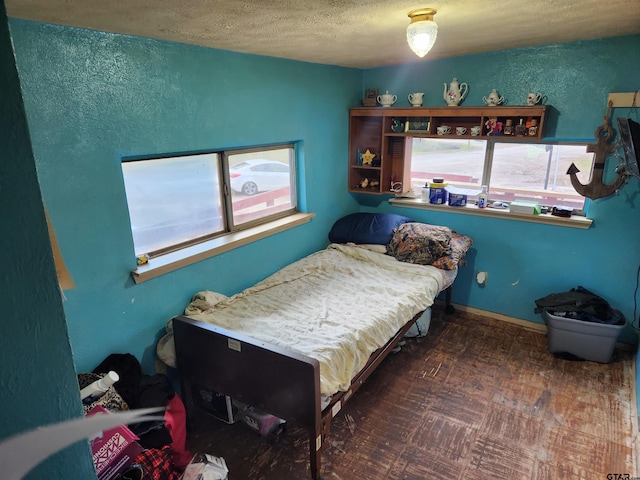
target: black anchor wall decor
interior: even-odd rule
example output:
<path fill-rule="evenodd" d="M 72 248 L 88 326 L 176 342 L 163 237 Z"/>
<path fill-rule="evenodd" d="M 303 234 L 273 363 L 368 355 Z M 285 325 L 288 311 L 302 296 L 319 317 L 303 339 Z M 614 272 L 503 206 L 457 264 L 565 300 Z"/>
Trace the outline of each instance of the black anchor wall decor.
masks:
<path fill-rule="evenodd" d="M 593 169 L 590 181 L 586 184 L 582 184 L 578 179 L 576 174 L 580 171 L 574 163 L 571 164 L 567 172 L 570 177 L 571 182 L 575 190 L 581 195 L 594 200 L 611 195 L 617 191 L 625 184 L 627 180 L 626 175 L 619 173 L 614 181 L 610 184 L 603 184 L 603 176 L 606 156 L 614 152 L 616 146 L 610 143 L 614 135 L 614 132 L 608 121 L 609 113 L 613 102 L 609 102 L 607 113 L 604 117 L 604 124 L 596 129 L 595 136 L 598 144 L 592 144 L 587 146 L 587 151 L 595 154 Z"/>

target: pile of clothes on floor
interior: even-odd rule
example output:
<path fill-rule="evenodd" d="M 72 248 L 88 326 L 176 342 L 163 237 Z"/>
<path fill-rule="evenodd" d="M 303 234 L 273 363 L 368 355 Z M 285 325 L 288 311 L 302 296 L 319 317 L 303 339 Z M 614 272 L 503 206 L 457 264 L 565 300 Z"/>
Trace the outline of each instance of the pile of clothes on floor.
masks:
<path fill-rule="evenodd" d="M 104 432 L 101 436 L 91 440 L 94 463 L 99 480 L 178 480 L 193 456 L 186 450 L 186 417 L 184 405 L 165 374 L 145 375 L 137 359 L 132 354 L 111 354 L 90 373 L 79 373 L 78 378 L 79 386 L 81 390 L 104 378 L 111 372 L 116 372 L 117 381 L 103 393 L 84 398 L 83 402 L 86 415 L 156 407 L 165 408 L 161 420 L 143 422 L 120 427 Z"/>
<path fill-rule="evenodd" d="M 550 294 L 544 297 L 535 300 L 536 307 L 534 313 L 548 312 L 556 316 L 588 322 L 615 325 L 622 325 L 626 323 L 625 317 L 619 310 L 612 308 L 606 300 L 581 286 L 576 287 L 568 291 Z"/>

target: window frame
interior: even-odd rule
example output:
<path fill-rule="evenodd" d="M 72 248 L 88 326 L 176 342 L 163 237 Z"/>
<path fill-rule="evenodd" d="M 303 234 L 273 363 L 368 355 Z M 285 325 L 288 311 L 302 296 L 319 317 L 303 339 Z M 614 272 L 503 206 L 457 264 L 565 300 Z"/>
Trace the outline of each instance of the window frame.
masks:
<path fill-rule="evenodd" d="M 585 153 L 592 153 L 593 157 L 589 174 L 590 176 L 595 163 L 595 152 L 589 152 L 589 146 L 596 145 L 592 140 L 583 142 L 577 140 L 565 141 L 554 139 L 544 139 L 535 142 L 520 140 L 513 140 L 505 141 L 499 137 L 496 137 L 491 139 L 487 139 L 488 144 L 485 153 L 485 160 L 483 172 L 483 176 L 481 184 L 489 186 L 489 201 L 491 196 L 491 173 L 493 166 L 495 148 L 496 144 L 544 145 L 573 146 L 585 147 Z M 589 198 L 584 197 L 582 208 L 573 208 L 574 215 L 586 216 L 586 212 Z"/>
<path fill-rule="evenodd" d="M 497 136 L 493 138 L 482 138 L 477 140 L 485 142 L 485 148 L 482 172 L 482 177 L 480 181 L 480 185 L 489 185 L 489 200 L 491 200 L 491 176 L 493 167 L 495 147 L 498 144 L 508 145 L 508 144 L 531 145 L 548 145 L 571 146 L 579 146 L 585 148 L 585 153 L 590 153 L 588 147 L 595 145 L 592 140 L 583 142 L 579 140 L 564 141 L 556 139 L 544 139 L 534 142 L 528 141 Z M 584 197 L 583 208 L 574 208 L 574 214 L 579 215 L 585 215 L 588 204 L 588 198 Z M 413 139 L 418 137 L 412 137 L 412 141 L 411 162 L 413 159 Z M 592 169 L 595 162 L 595 153 L 593 157 L 591 168 Z M 435 138 L 428 139 L 438 141 L 445 139 Z M 442 174 L 445 178 L 447 174 Z M 449 138 L 446 140 L 453 140 Z M 455 172 L 450 173 L 455 174 Z"/>
<path fill-rule="evenodd" d="M 198 237 L 146 253 L 143 258 L 137 257 L 137 267 L 131 272 L 135 282 L 139 283 L 169 272 L 239 247 L 310 221 L 314 214 L 299 211 L 300 201 L 298 197 L 298 162 L 300 155 L 298 142 L 285 142 L 263 146 L 243 147 L 192 152 L 170 155 L 152 155 L 121 158 L 121 163 L 159 159 L 166 159 L 196 155 L 217 155 L 219 190 L 212 190 L 212 194 L 218 195 L 222 204 L 223 230 Z M 289 158 L 290 197 L 291 207 L 279 212 L 274 213 L 236 225 L 234 221 L 229 156 L 233 155 L 286 149 L 290 149 Z M 132 225 L 130 229 L 135 252 Z"/>
<path fill-rule="evenodd" d="M 257 226 L 298 213 L 298 187 L 297 162 L 298 156 L 297 145 L 294 141 L 283 144 L 275 144 L 263 147 L 256 147 L 229 149 L 221 151 L 221 164 L 220 166 L 224 185 L 223 189 L 225 208 L 225 216 L 227 231 L 220 235 L 224 235 L 240 231 Z M 293 206 L 285 211 L 279 212 L 239 225 L 235 225 L 232 211 L 233 207 L 232 193 L 230 176 L 231 170 L 229 160 L 229 155 L 236 155 L 284 149 L 291 148 L 289 168 L 290 184 L 290 196 Z"/>
<path fill-rule="evenodd" d="M 388 200 L 392 206 L 421 209 L 426 210 L 443 211 L 449 213 L 463 214 L 552 225 L 582 229 L 589 229 L 593 223 L 592 219 L 587 216 L 587 212 L 590 200 L 586 197 L 583 210 L 574 209 L 572 217 L 560 217 L 551 215 L 551 213 L 532 215 L 513 212 L 506 210 L 486 208 L 479 208 L 470 201 L 465 207 L 453 207 L 446 204 L 432 204 L 421 200 L 420 196 L 409 196 L 397 195 Z M 490 177 L 493 160 L 494 147 L 496 143 L 509 143 L 555 145 L 572 145 L 588 147 L 594 145 L 593 140 L 580 141 L 580 139 L 564 141 L 560 139 L 546 138 L 534 142 L 530 141 L 510 139 L 506 141 L 500 137 L 482 139 L 486 144 L 481 185 L 490 184 Z"/>

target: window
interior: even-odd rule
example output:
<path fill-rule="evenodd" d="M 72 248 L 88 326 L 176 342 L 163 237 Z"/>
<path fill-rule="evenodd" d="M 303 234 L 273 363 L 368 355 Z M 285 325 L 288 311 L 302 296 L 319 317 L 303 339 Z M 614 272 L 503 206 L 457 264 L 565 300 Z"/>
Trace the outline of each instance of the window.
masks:
<path fill-rule="evenodd" d="M 422 187 L 436 177 L 443 177 L 448 182 L 461 187 L 479 189 L 482 184 L 486 148 L 488 143 L 483 140 L 473 140 L 414 138 L 411 161 L 412 186 Z"/>
<path fill-rule="evenodd" d="M 227 155 L 229 167 L 229 183 L 231 191 L 232 216 L 234 226 L 246 225 L 277 214 L 294 210 L 296 206 L 294 166 L 294 151 L 291 147 L 266 150 L 229 152 Z"/>
<path fill-rule="evenodd" d="M 566 173 L 572 162 L 579 168 L 578 179 L 583 183 L 588 182 L 593 163 L 593 154 L 586 151 L 586 144 L 543 144 L 504 142 L 497 140 L 413 138 L 411 166 L 412 186 L 416 192 L 435 177 L 442 177 L 450 184 L 458 187 L 479 190 L 482 184 L 490 185 L 489 196 L 491 201 L 503 201 L 508 202 L 519 199 L 534 199 L 544 206 L 565 205 L 580 210 L 584 208 L 585 199 L 575 191 L 571 184 L 570 177 Z"/>
<path fill-rule="evenodd" d="M 296 212 L 295 163 L 295 152 L 293 144 L 267 148 L 221 151 L 208 153 L 140 159 L 126 159 L 122 164 L 125 187 L 136 255 L 147 254 L 152 257 L 280 218 Z"/>

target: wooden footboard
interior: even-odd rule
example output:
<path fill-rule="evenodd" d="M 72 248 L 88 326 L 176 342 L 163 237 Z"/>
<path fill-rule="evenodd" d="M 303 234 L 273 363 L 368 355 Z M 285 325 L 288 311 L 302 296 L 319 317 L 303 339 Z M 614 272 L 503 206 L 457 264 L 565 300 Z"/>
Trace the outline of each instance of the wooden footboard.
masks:
<path fill-rule="evenodd" d="M 315 359 L 214 326 L 182 316 L 173 318 L 173 326 L 177 365 L 180 375 L 181 386 L 188 424 L 193 417 L 196 407 L 193 398 L 193 386 L 198 385 L 228 396 L 236 400 L 253 406 L 296 424 L 310 432 L 310 456 L 312 477 L 316 478 L 320 468 L 319 455 L 321 444 L 320 434 L 321 430 L 320 383 L 319 362 Z"/>
<path fill-rule="evenodd" d="M 383 347 L 374 353 L 367 364 L 356 376 L 349 390 L 333 396 L 331 403 L 322 412 L 321 403 L 319 361 L 287 349 L 254 340 L 248 337 L 183 316 L 173 318 L 173 326 L 177 365 L 180 374 L 182 393 L 189 425 L 197 407 L 193 399 L 193 385 L 202 386 L 268 412 L 306 429 L 309 433 L 310 470 L 312 479 L 319 478 L 323 440 L 328 433 L 331 420 L 380 363 L 392 350 L 419 316 L 419 314 L 412 319 Z"/>

